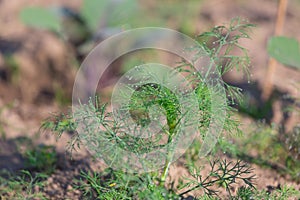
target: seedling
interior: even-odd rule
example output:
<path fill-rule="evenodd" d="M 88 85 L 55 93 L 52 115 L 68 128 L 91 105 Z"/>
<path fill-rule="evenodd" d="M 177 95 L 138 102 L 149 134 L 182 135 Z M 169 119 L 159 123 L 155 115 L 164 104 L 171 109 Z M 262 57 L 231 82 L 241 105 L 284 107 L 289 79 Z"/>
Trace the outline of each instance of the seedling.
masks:
<path fill-rule="evenodd" d="M 162 196 L 153 199 L 165 199 L 168 193 L 165 187 L 170 165 L 173 161 L 176 145 L 171 145 L 172 140 L 179 134 L 180 124 L 185 117 L 185 123 L 189 125 L 197 124 L 202 140 L 205 136 L 204 134 L 210 123 L 212 116 L 211 106 L 212 98 L 212 92 L 218 92 L 217 88 L 209 88 L 206 84 L 206 77 L 195 69 L 193 65 L 184 61 L 175 69 L 179 73 L 184 73 L 192 88 L 198 102 L 197 106 L 201 115 L 192 115 L 188 113 L 181 113 L 179 101 L 175 93 L 163 86 L 153 83 L 144 84 L 134 90 L 130 98 L 129 106 L 126 107 L 130 114 L 133 120 L 137 125 L 134 134 L 127 134 L 126 124 L 114 121 L 112 112 L 108 110 L 108 105 L 101 103 L 101 99 L 92 100 L 87 104 L 81 104 L 75 113 L 76 117 L 75 120 L 70 116 L 54 122 L 48 122 L 43 125 L 44 128 L 49 128 L 56 132 L 61 136 L 62 132 L 70 130 L 75 133 L 69 147 L 71 151 L 85 142 L 81 141 L 91 141 L 89 145 L 89 150 L 94 153 L 94 157 L 100 157 L 111 164 L 110 168 L 114 168 L 115 160 L 119 160 L 118 153 L 119 149 L 135 153 L 139 155 L 161 148 L 166 147 L 166 157 L 162 172 L 158 173 L 152 173 L 150 172 L 145 174 L 146 179 L 141 178 L 144 175 L 138 175 L 131 172 L 120 172 L 119 174 L 127 180 L 125 185 L 119 178 L 111 178 L 109 184 L 103 185 L 97 175 L 83 174 L 94 192 L 98 195 L 102 194 L 113 195 L 124 195 L 124 190 L 128 192 L 129 189 L 130 198 L 134 198 L 134 194 L 140 191 L 152 191 Z M 200 48 L 205 50 L 209 56 L 210 60 L 216 64 L 216 73 L 221 76 L 233 69 L 237 69 L 242 71 L 248 73 L 249 60 L 246 49 L 239 44 L 240 38 L 249 38 L 248 31 L 253 25 L 246 22 L 238 18 L 231 21 L 228 27 L 224 26 L 217 26 L 210 32 L 205 32 L 198 37 L 201 46 L 194 48 Z M 233 184 L 235 179 L 242 179 L 246 185 L 253 187 L 253 176 L 242 177 L 251 172 L 250 168 L 238 161 L 230 168 L 226 160 L 212 162 L 212 176 L 218 177 L 215 180 L 205 179 L 196 186 L 181 193 L 181 197 L 193 190 L 202 189 L 209 195 L 217 194 L 205 189 L 211 184 L 218 183 L 225 186 L 229 196 L 231 196 L 229 188 L 230 184 Z M 240 99 L 240 89 L 232 86 L 220 80 L 224 85 L 229 98 L 220 108 L 225 109 L 227 113 L 225 117 L 224 130 L 232 134 L 240 134 L 239 125 L 237 121 L 232 118 L 232 109 L 229 105 Z M 150 122 L 150 117 L 158 113 L 163 114 L 161 129 L 161 133 L 152 137 L 144 138 L 138 137 L 139 131 L 148 126 Z M 138 176 L 149 185 L 142 190 L 143 186 L 138 186 L 140 183 Z M 85 134 L 79 135 L 76 129 L 84 130 Z M 241 50 L 239 55 L 233 54 L 234 49 Z M 207 74 L 212 72 L 209 66 Z M 221 170 L 223 174 L 218 174 L 218 170 Z M 237 174 L 231 174 L 230 171 L 237 172 Z M 79 123 L 84 123 L 84 126 L 79 126 Z M 129 198 L 125 196 L 119 199 L 125 199 Z M 123 165 L 127 166 L 125 160 Z M 64 122 L 62 127 L 60 122 Z M 106 141 L 106 146 L 102 141 Z M 112 153 L 108 156 L 107 157 L 107 153 Z M 92 115 L 97 118 L 91 118 Z M 141 163 L 146 165 L 150 163 Z M 214 167 L 219 165 L 218 169 Z M 110 173 L 114 174 L 115 170 Z"/>

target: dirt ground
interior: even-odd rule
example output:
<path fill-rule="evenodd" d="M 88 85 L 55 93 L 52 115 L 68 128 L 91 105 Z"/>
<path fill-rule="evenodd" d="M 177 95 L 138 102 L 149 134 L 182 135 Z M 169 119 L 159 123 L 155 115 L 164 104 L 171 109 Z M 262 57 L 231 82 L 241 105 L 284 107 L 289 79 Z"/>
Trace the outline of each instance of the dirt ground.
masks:
<path fill-rule="evenodd" d="M 32 138 L 35 145 L 41 144 L 54 145 L 59 155 L 59 163 L 56 171 L 48 179 L 48 185 L 44 191 L 49 198 L 54 199 L 72 198 L 77 200 L 80 196 L 80 192 L 72 189 L 71 181 L 79 174 L 80 170 L 92 169 L 97 170 L 102 169 L 104 163 L 93 161 L 85 150 L 76 153 L 74 159 L 70 160 L 65 154 L 65 146 L 71 136 L 65 135 L 57 142 L 54 136 L 48 133 L 39 134 L 39 129 L 42 121 L 55 113 L 66 111 L 68 106 L 61 106 L 55 99 L 55 92 L 59 90 L 63 91 L 63 95 L 70 98 L 72 94 L 72 89 L 77 67 L 72 58 L 69 47 L 53 34 L 46 31 L 31 29 L 22 24 L 18 16 L 20 11 L 24 6 L 35 5 L 47 6 L 54 5 L 65 5 L 75 9 L 79 8 L 82 3 L 78 0 L 71 1 L 63 0 L 40 1 L 18 0 L 0 0 L 0 125 L 5 133 L 0 141 L 0 169 L 5 168 L 14 171 L 21 169 L 24 165 L 22 157 L 17 149 L 17 140 L 21 137 L 27 137 Z M 208 0 L 199 2 L 199 11 L 195 17 L 196 32 L 200 33 L 211 27 L 228 22 L 233 17 L 240 16 L 257 25 L 252 34 L 252 40 L 244 41 L 243 45 L 247 47 L 252 61 L 251 70 L 251 84 L 257 84 L 259 89 L 265 81 L 268 58 L 266 47 L 268 39 L 273 33 L 276 17 L 277 1 L 269 0 L 264 1 L 258 0 Z M 274 79 L 274 87 L 293 96 L 299 96 L 300 92 L 293 87 L 300 82 L 300 72 L 278 64 Z M 292 181 L 287 177 L 277 174 L 275 170 L 266 169 L 253 165 L 257 179 L 257 187 L 264 190 L 269 186 L 275 187 L 286 184 L 293 185 L 300 190 L 300 185 Z M 300 42 L 300 2 L 296 0 L 291 0 L 288 5 L 286 21 L 284 28 L 284 35 L 295 38 Z M 8 70 L 4 55 L 13 54 L 15 61 L 19 67 L 18 76 L 11 81 L 8 77 L 12 71 Z M 232 73 L 225 78 L 230 82 L 236 84 L 245 84 L 245 79 L 236 73 Z M 175 177 L 185 173 L 180 167 L 171 167 L 171 178 Z M 273 120 L 278 123 L 282 117 L 280 111 Z M 251 119 L 241 119 L 246 124 L 252 124 Z M 175 23 L 170 23 L 169 28 L 177 28 Z M 290 123 L 296 123 L 297 119 Z"/>

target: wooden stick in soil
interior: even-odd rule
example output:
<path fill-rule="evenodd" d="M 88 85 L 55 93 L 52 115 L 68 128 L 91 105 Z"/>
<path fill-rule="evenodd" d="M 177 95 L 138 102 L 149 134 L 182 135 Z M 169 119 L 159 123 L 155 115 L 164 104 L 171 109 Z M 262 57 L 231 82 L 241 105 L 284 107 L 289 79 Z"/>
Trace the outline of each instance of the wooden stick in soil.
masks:
<path fill-rule="evenodd" d="M 263 86 L 262 95 L 262 99 L 265 101 L 269 98 L 273 89 L 273 77 L 277 67 L 277 62 L 274 58 L 270 58 L 268 63 L 268 67 L 265 81 Z M 286 11 L 288 0 L 279 0 L 279 4 L 278 8 L 276 24 L 275 27 L 275 31 L 274 35 L 281 35 L 282 33 L 284 23 L 285 19 Z"/>

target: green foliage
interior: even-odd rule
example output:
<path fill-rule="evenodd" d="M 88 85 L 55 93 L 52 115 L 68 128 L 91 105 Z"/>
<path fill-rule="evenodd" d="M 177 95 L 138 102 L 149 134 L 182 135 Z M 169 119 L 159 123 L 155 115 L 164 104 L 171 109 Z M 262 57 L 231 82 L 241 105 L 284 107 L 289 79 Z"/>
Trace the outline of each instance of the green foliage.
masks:
<path fill-rule="evenodd" d="M 106 10 L 109 4 L 109 1 L 105 0 L 101 1 L 88 0 L 84 0 L 83 3 L 82 8 L 80 12 L 81 15 L 86 22 L 88 26 L 90 29 L 96 31 L 99 26 L 99 24 L 102 16 L 103 17 L 104 17 L 103 14 Z"/>
<path fill-rule="evenodd" d="M 218 196 L 218 191 L 212 188 L 215 186 L 218 187 L 224 187 L 228 193 L 231 198 L 232 196 L 230 189 L 231 186 L 238 183 L 240 180 L 244 184 L 254 189 L 254 184 L 253 184 L 255 177 L 252 173 L 253 169 L 247 164 L 242 162 L 240 159 L 235 162 L 225 160 L 214 160 L 210 162 L 210 172 L 205 175 L 201 174 L 201 170 L 193 165 L 189 166 L 190 173 L 194 179 L 188 179 L 188 182 L 181 187 L 190 188 L 180 194 L 181 196 L 195 190 L 200 189 L 207 195 L 212 196 Z"/>
<path fill-rule="evenodd" d="M 278 200 L 295 199 L 299 199 L 300 197 L 300 192 L 294 188 L 285 185 L 283 188 L 276 189 L 270 193 L 270 192 L 264 190 L 255 192 L 254 194 L 254 198 L 259 199 L 263 199 Z"/>
<path fill-rule="evenodd" d="M 7 171 L 3 170 L 0 173 L 0 196 L 4 199 L 28 200 L 35 199 L 46 199 L 41 192 L 37 191 L 36 190 L 35 192 L 36 188 L 42 189 L 45 184 L 44 180 L 48 177 L 46 175 L 41 173 L 37 173 L 33 175 L 28 171 L 24 170 L 21 170 L 20 175 L 14 175 Z"/>
<path fill-rule="evenodd" d="M 237 192 L 237 194 L 235 198 L 232 199 L 243 200 L 245 200 L 254 199 L 255 194 L 254 196 L 255 191 L 253 187 L 240 187 Z"/>
<path fill-rule="evenodd" d="M 295 189 L 295 188 L 284 185 L 281 189 L 281 187 L 275 189 L 271 191 L 262 190 L 260 191 L 253 189 L 255 188 L 247 187 L 240 187 L 237 192 L 237 195 L 232 198 L 234 200 L 240 200 L 259 199 L 278 200 L 295 199 L 299 199 L 300 192 Z"/>
<path fill-rule="evenodd" d="M 290 154 L 294 159 L 299 160 L 300 158 L 300 126 L 298 123 L 298 126 L 295 126 L 292 131 L 288 133 L 284 139 L 286 141 L 283 141 L 287 150 L 291 153 Z"/>
<path fill-rule="evenodd" d="M 120 199 L 120 200 L 140 199 L 159 200 L 170 199 L 175 200 L 181 198 L 172 191 L 167 189 L 163 186 L 155 184 L 156 180 L 155 179 L 155 174 L 144 174 L 140 175 L 134 174 L 128 174 L 124 172 L 120 171 L 114 171 L 108 168 L 106 170 L 100 173 L 96 172 L 93 173 L 89 172 L 81 172 L 81 177 L 75 181 L 75 187 L 83 192 L 83 196 L 94 199 Z"/>
<path fill-rule="evenodd" d="M 205 32 L 199 35 L 197 39 L 201 45 L 208 53 L 212 62 L 215 63 L 217 72 L 220 77 L 233 70 L 237 70 L 243 72 L 249 79 L 249 69 L 250 61 L 247 49 L 240 45 L 240 39 L 250 39 L 249 32 L 255 26 L 239 18 L 234 18 L 229 24 L 228 26 L 216 26 L 209 32 Z M 210 109 L 212 100 L 210 96 L 211 94 L 206 85 L 206 76 L 213 72 L 214 69 L 208 68 L 205 76 L 193 70 L 193 65 L 185 63 L 179 66 L 179 71 L 190 73 L 187 77 L 192 84 L 196 85 L 195 92 L 197 93 L 199 100 L 199 109 L 201 112 L 202 117 L 200 125 L 205 130 L 209 124 L 210 117 L 211 113 Z M 234 104 L 237 102 L 242 102 L 242 98 L 241 89 L 228 84 L 222 80 L 218 80 L 224 85 L 228 98 L 227 104 L 223 107 L 227 112 L 227 116 L 225 120 L 224 129 L 230 133 L 235 133 L 242 134 L 239 128 L 239 123 L 232 116 L 234 109 L 227 105 Z"/>
<path fill-rule="evenodd" d="M 275 36 L 277 37 L 272 37 L 269 41 L 267 49 L 270 56 L 282 63 L 289 66 L 300 69 L 300 54 L 299 43 L 296 39 L 292 38 L 288 38 L 283 36 Z"/>
<path fill-rule="evenodd" d="M 47 30 L 50 30 L 58 33 L 61 29 L 61 26 L 59 17 L 49 10 L 45 8 L 39 7 L 29 7 L 22 9 L 22 10 L 20 14 L 21 19 L 24 24 L 30 26 L 40 28 Z"/>
<path fill-rule="evenodd" d="M 23 156 L 25 159 L 25 166 L 28 168 L 35 169 L 41 172 L 48 173 L 46 174 L 52 173 L 55 169 L 56 164 L 57 160 L 57 156 L 55 151 L 55 147 L 51 146 L 41 145 L 38 146 L 33 148 L 34 149 L 26 150 Z"/>
<path fill-rule="evenodd" d="M 285 150 L 286 154 L 285 163 L 284 163 L 287 169 L 287 174 L 288 172 L 291 176 L 293 178 L 298 181 L 300 180 L 300 133 L 300 127 L 299 125 L 295 127 L 294 127 L 292 131 L 286 134 L 285 137 L 280 138 L 280 142 L 283 143 L 283 149 Z"/>
<path fill-rule="evenodd" d="M 197 36 L 197 40 L 210 56 L 211 61 L 215 63 L 217 71 L 221 77 L 228 72 L 234 70 L 242 71 L 245 75 L 249 76 L 249 69 L 250 61 L 247 49 L 240 45 L 239 43 L 241 39 L 251 39 L 248 33 L 254 25 L 242 20 L 239 18 L 234 18 L 228 26 L 217 26 L 213 28 L 210 32 L 205 32 Z M 228 95 L 231 99 L 233 104 L 234 102 L 233 100 L 241 101 L 241 89 L 233 86 L 221 80 L 225 87 Z M 205 81 L 205 77 L 198 73 L 196 73 L 197 79 L 203 81 Z M 211 74 L 213 69 L 208 68 L 206 73 L 206 77 L 210 72 Z M 183 66 L 191 66 L 188 62 Z M 186 72 L 191 72 L 189 68 Z M 239 53 L 235 53 L 236 50 Z M 192 79 L 196 79 L 193 76 Z M 202 85 L 204 82 L 200 82 Z"/>
<path fill-rule="evenodd" d="M 217 26 L 213 28 L 210 32 L 204 32 L 198 36 L 198 40 L 210 55 L 211 59 L 217 66 L 220 75 L 223 75 L 229 71 L 234 69 L 245 72 L 246 75 L 249 75 L 249 71 L 250 59 L 248 55 L 248 50 L 239 43 L 241 39 L 250 39 L 249 31 L 256 25 L 251 24 L 246 21 L 239 18 L 235 18 L 231 20 L 228 26 Z M 238 92 L 238 88 L 233 89 L 233 86 L 228 87 L 234 90 L 229 89 L 228 90 L 230 96 L 232 91 Z M 240 51 L 237 55 L 234 51 Z M 228 86 L 225 82 L 224 85 Z"/>
<path fill-rule="evenodd" d="M 296 198 L 294 199 L 298 198 L 299 200 L 300 196 L 300 191 L 297 190 L 293 187 L 284 186 L 283 188 L 275 190 L 275 192 L 274 192 L 269 196 L 274 199 L 283 200 L 291 198 Z"/>
<path fill-rule="evenodd" d="M 166 88 L 151 83 L 143 85 L 134 91 L 128 109 L 131 114 L 132 119 L 140 126 L 146 126 L 149 122 L 149 108 L 155 104 L 163 108 L 166 121 L 166 126 L 162 129 L 168 139 L 163 140 L 163 134 L 158 134 L 154 137 L 146 138 L 134 137 L 127 134 L 124 128 L 127 125 L 120 122 L 116 122 L 112 117 L 112 112 L 107 110 L 107 104 L 102 104 L 97 100 L 79 106 L 75 113 L 76 119 L 73 119 L 71 115 L 61 116 L 55 118 L 54 122 L 45 122 L 42 127 L 56 132 L 59 138 L 64 131 L 73 132 L 74 136 L 70 142 L 69 148 L 72 150 L 80 146 L 81 141 L 85 141 L 85 138 L 96 143 L 97 152 L 101 151 L 101 158 L 109 162 L 110 156 L 115 160 L 119 159 L 117 150 L 119 147 L 123 149 L 138 153 L 151 151 L 161 147 L 170 143 L 175 135 L 178 134 L 178 125 L 182 116 L 186 114 L 178 112 L 180 106 L 176 97 L 171 91 Z M 164 186 L 165 182 L 172 159 L 174 149 L 169 147 L 165 165 L 162 173 L 148 173 L 141 176 L 123 172 L 109 171 L 110 178 L 105 179 L 103 175 L 96 173 L 92 174 L 83 172 L 82 177 L 86 184 L 81 183 L 78 187 L 83 190 L 85 195 L 91 195 L 95 198 L 102 198 L 105 194 L 107 198 L 122 199 L 138 198 L 161 199 L 175 199 L 175 191 L 172 187 L 168 189 Z M 232 20 L 228 27 L 222 26 L 215 27 L 211 32 L 207 32 L 199 36 L 201 43 L 201 47 L 194 47 L 193 51 L 205 48 L 211 59 L 216 65 L 216 72 L 221 76 L 233 69 L 237 69 L 247 73 L 248 71 L 249 59 L 246 49 L 239 45 L 239 40 L 245 38 L 249 38 L 247 32 L 253 25 L 245 22 L 237 18 Z M 193 188 L 185 190 L 180 196 L 197 189 L 202 189 L 208 195 L 213 195 L 217 193 L 209 186 L 217 185 L 225 188 L 231 197 L 229 188 L 236 180 L 240 180 L 248 186 L 253 187 L 253 175 L 249 175 L 252 170 L 245 164 L 240 161 L 234 163 L 223 160 L 216 160 L 211 162 L 211 172 L 206 178 L 198 173 L 195 166 L 196 172 L 192 170 L 191 174 L 196 179 L 188 183 L 185 187 L 191 186 Z M 179 73 L 183 72 L 191 85 L 198 100 L 199 110 L 202 115 L 195 119 L 198 115 L 191 116 L 187 115 L 187 121 L 192 125 L 197 124 L 201 133 L 205 133 L 205 129 L 209 126 L 212 114 L 211 108 L 212 92 L 218 94 L 219 91 L 214 87 L 210 88 L 206 85 L 207 77 L 196 70 L 192 64 L 183 62 L 176 69 Z M 239 124 L 232 116 L 233 109 L 229 105 L 232 101 L 240 99 L 240 90 L 222 81 L 225 86 L 225 90 L 231 98 L 220 107 L 227 111 L 224 128 L 227 132 L 240 134 Z M 89 134 L 83 134 L 79 136 L 76 130 L 79 122 L 83 122 L 85 125 L 84 130 Z M 211 73 L 213 69 L 207 65 L 207 74 Z M 239 55 L 234 54 L 234 48 L 241 51 Z M 102 141 L 106 141 L 109 145 L 103 145 Z M 109 158 L 106 157 L 106 150 L 109 154 Z M 95 127 L 94 119 L 97 122 Z M 96 119 L 92 118 L 94 115 Z"/>
<path fill-rule="evenodd" d="M 53 133 L 55 133 L 57 141 L 60 138 L 64 132 L 70 133 L 74 133 L 71 140 L 69 142 L 68 140 L 67 150 L 69 150 L 72 157 L 72 153 L 76 148 L 80 148 L 80 140 L 79 136 L 76 131 L 77 126 L 75 122 L 74 121 L 72 114 L 61 114 L 56 116 L 55 115 L 51 118 L 49 118 L 43 122 L 40 128 L 41 133 L 42 132 L 46 132 L 44 131 L 49 130 Z"/>
<path fill-rule="evenodd" d="M 70 115 L 61 114 L 57 116 L 53 116 L 53 118 L 49 118 L 43 122 L 41 126 L 41 130 L 50 130 L 54 133 L 56 133 L 57 140 L 59 138 L 60 138 L 64 131 L 65 132 L 72 132 L 76 131 L 76 128 L 72 115 Z"/>
<path fill-rule="evenodd" d="M 75 181 L 75 185 L 74 187 L 82 191 L 83 192 L 83 196 L 86 197 L 96 199 L 129 199 L 126 190 L 120 189 L 119 190 L 117 185 L 115 188 L 116 184 L 112 178 L 108 180 L 103 180 L 104 177 L 105 179 L 105 172 L 101 174 L 102 173 L 96 173 L 96 172 L 92 174 L 90 172 L 86 173 L 81 171 L 81 175 L 80 179 L 76 180 Z M 112 172 L 111 174 L 110 172 L 109 176 L 113 176 Z"/>
<path fill-rule="evenodd" d="M 269 40 L 268 46 L 268 50 L 269 54 L 280 62 L 284 64 L 295 68 L 300 70 L 300 56 L 299 43 L 296 39 L 292 38 L 282 37 L 274 37 Z M 289 170 L 293 177 L 299 178 L 299 174 L 298 172 L 300 165 L 297 161 L 299 156 L 299 149 L 297 144 L 299 140 L 299 136 L 298 131 L 299 127 L 296 126 L 291 133 L 288 134 L 286 138 L 280 140 L 286 145 L 286 150 L 290 155 L 286 159 L 286 164 Z M 298 99 L 295 99 L 295 105 L 286 110 L 293 110 L 299 113 Z"/>
<path fill-rule="evenodd" d="M 137 4 L 138 4 L 136 0 L 127 0 L 118 2 L 114 2 L 107 0 L 96 1 L 92 0 L 84 0 L 81 9 L 78 14 L 79 17 L 83 19 L 84 27 L 88 29 L 88 32 L 96 33 L 102 24 L 109 27 L 116 26 L 120 26 L 129 22 L 137 11 Z M 47 8 L 39 7 L 27 7 L 21 10 L 20 17 L 24 24 L 32 27 L 39 28 L 56 32 L 56 33 L 60 33 L 64 27 L 62 23 L 63 21 L 60 16 L 52 10 Z"/>
<path fill-rule="evenodd" d="M 86 22 L 89 28 L 94 32 L 99 28 L 101 22 L 102 23 L 106 23 L 109 27 L 114 26 L 119 26 L 130 22 L 132 17 L 137 11 L 137 6 L 138 2 L 135 0 L 126 0 L 117 2 L 113 2 L 109 0 L 96 1 L 92 0 L 84 0 L 82 8 L 80 12 L 81 15 Z"/>
<path fill-rule="evenodd" d="M 155 104 L 160 105 L 164 109 L 167 121 L 168 129 L 169 134 L 173 134 L 177 124 L 179 123 L 179 117 L 180 111 L 179 106 L 179 102 L 174 93 L 169 89 L 163 86 L 156 84 L 146 84 L 136 89 L 131 98 L 130 106 L 129 111 L 131 114 L 132 119 L 136 121 L 136 123 L 142 126 L 148 125 L 150 123 L 149 112 L 149 108 Z"/>
<path fill-rule="evenodd" d="M 82 109 L 77 109 L 76 116 L 78 121 L 74 122 L 73 130 L 76 130 L 77 124 L 81 119 L 84 124 L 89 123 L 86 127 L 87 135 L 75 136 L 73 141 L 85 140 L 85 137 L 92 138 L 97 144 L 102 145 L 104 141 L 109 141 L 110 147 L 104 146 L 97 146 L 97 152 L 101 149 L 102 158 L 107 154 L 109 155 L 114 154 L 113 158 L 118 157 L 115 146 L 134 152 L 148 152 L 166 145 L 172 142 L 173 137 L 177 134 L 177 125 L 179 124 L 178 113 L 178 102 L 169 91 L 150 84 L 149 88 L 145 86 L 141 91 L 136 90 L 131 98 L 131 107 L 136 109 L 129 108 L 134 119 L 136 115 L 139 123 L 147 123 L 148 107 L 154 104 L 158 104 L 164 108 L 167 121 L 167 128 L 164 130 L 167 135 L 166 143 L 160 143 L 162 140 L 162 134 L 156 134 L 155 137 L 146 138 L 133 137 L 127 134 L 123 127 L 127 124 L 120 124 L 111 119 L 112 113 L 107 111 L 106 105 L 99 105 L 97 100 L 95 104 L 91 100 L 88 105 L 82 105 Z M 247 29 L 253 25 L 246 24 L 238 19 L 234 19 L 230 24 L 229 28 L 221 27 L 215 27 L 212 32 L 204 34 L 198 37 L 210 36 L 217 37 L 216 44 L 219 44 L 217 48 L 210 49 L 203 42 L 203 46 L 199 46 L 194 49 L 203 48 L 208 52 L 213 62 L 217 63 L 217 71 L 222 75 L 232 68 L 239 68 L 239 65 L 245 72 L 249 62 L 246 49 L 237 44 L 240 38 L 250 38 L 246 33 Z M 184 63 L 177 68 L 179 72 L 188 72 L 187 77 L 191 85 L 195 88 L 194 90 L 199 102 L 199 108 L 201 115 L 198 120 L 194 119 L 195 115 L 184 121 L 190 121 L 191 124 L 199 123 L 199 129 L 204 129 L 208 127 L 210 123 L 211 113 L 210 107 L 211 97 L 211 92 L 218 94 L 218 91 L 209 91 L 205 84 L 206 78 L 200 72 L 196 72 L 193 65 Z M 240 132 L 237 121 L 232 118 L 232 109 L 226 104 L 220 105 L 221 109 L 226 109 L 227 115 L 225 120 L 224 129 L 229 132 Z M 239 98 L 239 90 L 229 85 L 224 82 L 227 91 L 232 97 Z M 104 129 L 100 135 L 98 129 L 96 131 L 89 111 L 95 113 L 97 124 L 101 124 Z M 166 178 L 169 166 L 172 161 L 170 157 L 166 163 L 164 172 L 160 180 L 163 182 Z M 232 54 L 232 50 L 237 47 L 245 54 L 240 58 Z M 61 134 L 63 130 L 59 128 L 59 120 L 56 126 L 51 125 L 53 131 L 57 130 Z M 224 66 L 222 64 L 225 58 L 228 60 Z M 229 58 L 236 64 L 230 64 Z M 225 49 L 225 55 L 220 53 Z M 175 150 L 170 150 L 170 155 Z M 208 68 L 208 74 L 212 69 Z M 213 38 L 207 38 L 208 41 Z M 70 121 L 68 118 L 64 121 Z M 107 161 L 111 159 L 106 157 Z M 146 101 L 150 98 L 153 100 Z M 226 34 L 222 34 L 226 30 Z M 190 68 L 185 68 L 186 65 Z M 125 96 L 128 94 L 121 94 Z"/>

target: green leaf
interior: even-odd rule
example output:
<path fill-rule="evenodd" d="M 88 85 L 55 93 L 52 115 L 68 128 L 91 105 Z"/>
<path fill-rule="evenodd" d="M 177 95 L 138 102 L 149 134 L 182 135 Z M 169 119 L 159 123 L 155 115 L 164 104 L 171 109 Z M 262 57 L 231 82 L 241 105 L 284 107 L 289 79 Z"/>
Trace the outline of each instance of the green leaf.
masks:
<path fill-rule="evenodd" d="M 126 24 L 128 24 L 132 25 L 133 18 L 137 15 L 138 9 L 138 4 L 137 0 L 123 0 L 119 2 L 116 2 L 113 6 L 112 12 L 109 16 L 108 20 L 108 24 L 111 26 L 118 26 Z"/>
<path fill-rule="evenodd" d="M 278 37 L 273 37 L 269 40 L 267 49 L 270 56 L 274 58 L 283 64 L 296 68 L 300 69 L 300 58 L 299 43 L 296 39 L 292 38 L 289 38 L 281 36 L 276 36 Z"/>
<path fill-rule="evenodd" d="M 99 26 L 101 17 L 104 17 L 104 14 L 107 9 L 110 2 L 109 0 L 84 0 L 83 3 L 81 11 L 81 15 L 86 22 L 88 26 L 91 30 L 96 31 Z"/>
<path fill-rule="evenodd" d="M 96 31 L 99 27 L 101 23 L 107 26 L 118 26 L 127 23 L 131 22 L 132 17 L 136 14 L 137 10 L 137 4 L 138 4 L 136 0 L 123 0 L 119 1 L 103 0 L 84 0 L 83 5 L 81 11 L 81 15 L 85 20 L 88 26 L 92 31 Z"/>
<path fill-rule="evenodd" d="M 22 10 L 20 14 L 21 21 L 26 25 L 38 28 L 40 28 L 57 32 L 59 32 L 60 28 L 60 21 L 59 17 L 54 14 L 54 13 L 47 9 L 39 7 L 27 7 Z"/>

